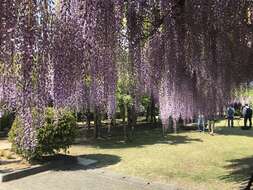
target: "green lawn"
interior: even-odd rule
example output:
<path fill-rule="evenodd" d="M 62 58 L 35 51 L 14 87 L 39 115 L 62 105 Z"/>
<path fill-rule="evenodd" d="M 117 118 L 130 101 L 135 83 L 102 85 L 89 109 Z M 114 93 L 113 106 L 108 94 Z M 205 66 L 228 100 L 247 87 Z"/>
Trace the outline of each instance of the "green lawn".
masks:
<path fill-rule="evenodd" d="M 246 103 L 251 103 L 249 104 L 253 105 L 253 88 L 249 88 L 249 89 L 241 94 L 242 96 L 247 98 L 249 102 Z"/>
<path fill-rule="evenodd" d="M 246 180 L 249 175 L 253 165 L 253 130 L 247 131 L 242 130 L 238 127 L 231 129 L 224 127 L 226 121 L 220 121 L 216 129 L 216 133 L 213 137 L 207 133 L 204 134 L 196 131 L 182 131 L 177 134 L 169 134 L 164 138 L 162 138 L 160 129 L 146 130 L 136 132 L 134 141 L 126 143 L 122 141 L 122 137 L 113 138 L 110 140 L 100 140 L 90 144 L 76 145 L 70 149 L 70 153 L 76 155 L 86 155 L 90 158 L 95 158 L 101 161 L 99 166 L 109 168 L 110 170 L 129 175 L 141 177 L 154 181 L 177 184 L 181 187 L 185 187 L 188 189 L 196 189 L 225 190 L 238 189 Z M 237 126 L 240 123 L 235 120 Z"/>
<path fill-rule="evenodd" d="M 249 96 L 253 97 L 253 89 L 252 89 L 250 90 L 249 91 Z"/>
<path fill-rule="evenodd" d="M 247 95 L 251 97 L 253 97 L 253 89 L 252 88 L 248 90 L 248 94 Z"/>

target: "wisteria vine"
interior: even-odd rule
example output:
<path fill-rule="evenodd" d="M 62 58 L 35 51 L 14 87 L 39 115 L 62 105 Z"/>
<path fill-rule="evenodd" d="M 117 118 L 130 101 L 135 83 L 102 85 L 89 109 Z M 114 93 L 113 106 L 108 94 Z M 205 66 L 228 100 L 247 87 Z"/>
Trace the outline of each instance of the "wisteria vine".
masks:
<path fill-rule="evenodd" d="M 130 82 L 129 93 L 134 100 L 129 109 L 131 114 L 131 120 L 136 120 L 134 113 L 139 111 L 140 97 L 147 93 L 160 108 L 160 115 L 165 131 L 168 127 L 169 117 L 173 118 L 175 124 L 179 118 L 190 120 L 200 113 L 205 113 L 208 118 L 212 118 L 223 110 L 223 106 L 234 99 L 234 90 L 243 83 L 252 80 L 252 14 L 252 1 L 235 0 L 214 1 L 210 0 L 66 0 L 55 1 L 51 0 L 1 0 L 0 5 L 0 103 L 2 109 L 14 109 L 23 122 L 25 135 L 18 137 L 17 141 L 25 150 L 32 151 L 36 145 L 36 128 L 42 126 L 44 109 L 51 101 L 55 107 L 66 107 L 76 110 L 90 110 L 94 112 L 106 113 L 109 119 L 113 118 L 116 111 L 116 88 L 118 72 L 117 62 L 121 45 L 127 47 L 128 63 L 126 69 L 129 73 Z"/>

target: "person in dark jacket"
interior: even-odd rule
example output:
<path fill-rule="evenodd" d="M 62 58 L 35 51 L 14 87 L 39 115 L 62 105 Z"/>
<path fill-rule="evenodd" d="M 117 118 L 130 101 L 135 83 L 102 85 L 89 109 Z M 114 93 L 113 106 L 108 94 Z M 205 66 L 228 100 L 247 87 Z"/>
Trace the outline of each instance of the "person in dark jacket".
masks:
<path fill-rule="evenodd" d="M 252 108 L 247 104 L 246 103 L 243 109 L 244 124 L 244 128 L 252 128 Z M 249 121 L 249 126 L 247 126 L 247 122 Z"/>
<path fill-rule="evenodd" d="M 234 106 L 233 108 L 231 104 L 227 109 L 227 113 L 228 125 L 229 129 L 230 128 L 234 126 L 234 117 L 235 111 Z"/>

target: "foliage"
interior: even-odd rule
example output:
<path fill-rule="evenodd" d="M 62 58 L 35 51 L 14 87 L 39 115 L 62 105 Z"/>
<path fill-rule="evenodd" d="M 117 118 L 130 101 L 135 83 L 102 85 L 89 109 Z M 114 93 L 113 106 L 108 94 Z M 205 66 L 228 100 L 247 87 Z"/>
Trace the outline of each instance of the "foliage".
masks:
<path fill-rule="evenodd" d="M 141 103 L 145 110 L 149 109 L 148 108 L 149 105 L 150 107 L 151 100 L 149 96 L 146 95 L 141 98 Z"/>
<path fill-rule="evenodd" d="M 133 104 L 133 98 L 129 95 L 128 91 L 129 87 L 129 81 L 127 76 L 122 73 L 120 77 L 119 78 L 116 91 L 116 99 L 117 111 L 119 111 L 124 118 L 125 115 L 126 110 L 127 112 L 127 108 Z"/>
<path fill-rule="evenodd" d="M 11 141 L 13 150 L 19 154 L 22 154 L 21 149 L 21 147 L 16 143 L 16 139 L 21 133 L 21 136 L 24 132 L 23 130 L 21 121 L 16 117 L 12 125 L 11 129 L 8 134 L 8 139 L 10 143 Z M 26 156 L 24 152 L 23 154 Z"/>
<path fill-rule="evenodd" d="M 248 29 L 252 24 L 253 6 L 252 2 L 243 0 L 234 1 L 194 0 L 158 0 L 154 1 L 138 0 L 134 1 L 114 0 L 63 0 L 54 5 L 55 0 L 25 0 L 21 1 L 11 0 L 1 0 L 0 5 L 0 22 L 1 26 L 0 35 L 1 42 L 0 51 L 0 102 L 4 102 L 6 109 L 15 109 L 18 116 L 24 126 L 24 139 L 22 143 L 23 149 L 33 151 L 37 141 L 36 128 L 43 127 L 43 114 L 37 114 L 37 120 L 33 121 L 33 108 L 43 113 L 51 98 L 55 107 L 68 108 L 75 110 L 87 110 L 107 113 L 108 117 L 112 118 L 116 110 L 116 96 L 120 104 L 130 104 L 131 120 L 135 121 L 135 112 L 140 111 L 141 97 L 146 94 L 159 105 L 160 116 L 163 124 L 167 124 L 169 115 L 178 120 L 180 116 L 184 119 L 192 118 L 199 112 L 211 115 L 222 111 L 222 106 L 234 99 L 233 90 L 243 83 L 251 80 L 253 75 L 251 67 L 252 53 L 252 35 Z M 124 91 L 117 93 L 117 80 L 122 80 Z M 125 72 L 123 78 L 118 72 Z M 122 60 L 116 55 L 124 55 Z"/>
<path fill-rule="evenodd" d="M 235 114 L 233 115 L 241 117 L 242 115 L 242 111 L 240 109 L 236 109 L 235 112 Z"/>
<path fill-rule="evenodd" d="M 21 139 L 24 133 L 24 129 L 21 120 L 18 118 L 16 118 L 11 129 L 9 133 L 9 140 L 12 144 L 14 151 L 21 155 L 27 159 L 38 159 L 45 155 L 53 155 L 62 150 L 66 152 L 66 151 L 74 141 L 77 134 L 76 120 L 72 112 L 65 110 L 56 110 L 52 108 L 47 108 L 45 115 L 45 121 L 43 126 L 36 129 L 37 141 L 35 149 L 32 151 L 28 151 L 22 148 L 17 140 L 21 135 Z"/>
<path fill-rule="evenodd" d="M 253 91 L 252 87 L 248 87 L 244 85 L 246 84 L 242 84 L 239 88 L 235 89 L 235 99 L 234 101 L 242 105 L 242 106 L 246 104 L 248 104 L 252 106 L 253 106 Z"/>

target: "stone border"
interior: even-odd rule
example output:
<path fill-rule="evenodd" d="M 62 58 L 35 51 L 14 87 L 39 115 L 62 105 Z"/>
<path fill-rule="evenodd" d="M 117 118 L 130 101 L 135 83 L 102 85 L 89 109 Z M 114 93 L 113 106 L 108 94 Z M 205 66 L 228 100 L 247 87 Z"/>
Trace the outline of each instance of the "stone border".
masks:
<path fill-rule="evenodd" d="M 36 165 L 29 168 L 22 169 L 20 170 L 14 171 L 7 173 L 0 173 L 0 183 L 3 182 L 11 181 L 12 180 L 18 179 L 32 175 L 49 170 L 50 168 L 50 164 L 46 164 L 44 165 Z"/>
<path fill-rule="evenodd" d="M 70 164 L 77 164 L 86 167 L 96 164 L 97 162 L 96 160 L 86 159 L 81 157 L 77 157 L 67 156 L 67 158 L 62 160 L 57 160 L 51 161 L 43 165 L 35 165 L 29 168 L 22 169 L 20 170 L 14 171 L 7 173 L 0 173 L 0 183 L 7 182 L 9 181 L 18 179 L 43 172 L 53 169 L 60 168 L 58 167 L 63 167 Z"/>

